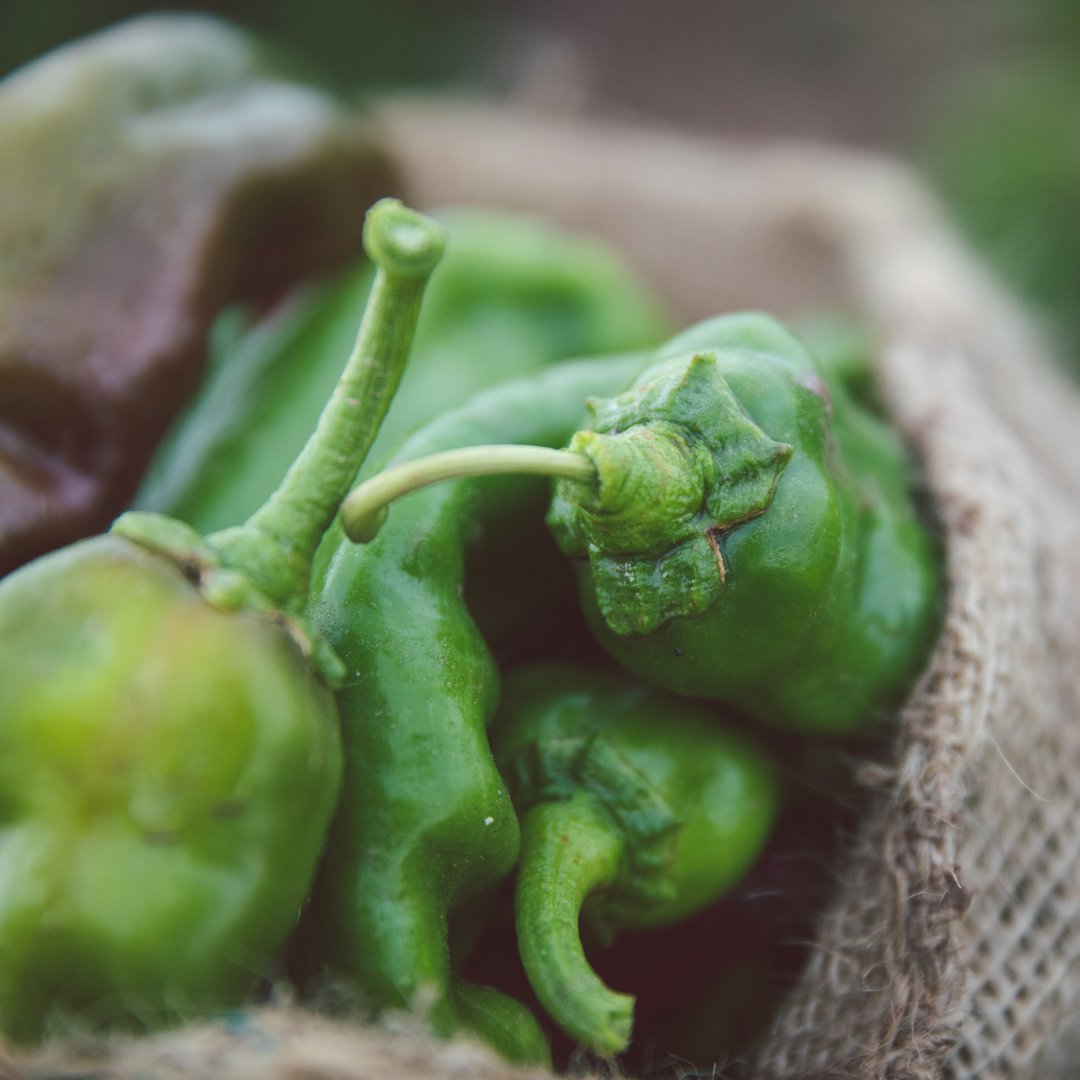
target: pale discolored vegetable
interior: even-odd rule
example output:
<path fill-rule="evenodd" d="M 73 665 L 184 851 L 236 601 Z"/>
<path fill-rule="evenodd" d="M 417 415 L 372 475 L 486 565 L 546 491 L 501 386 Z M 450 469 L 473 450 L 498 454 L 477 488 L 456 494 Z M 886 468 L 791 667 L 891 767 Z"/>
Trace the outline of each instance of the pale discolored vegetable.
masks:
<path fill-rule="evenodd" d="M 226 300 L 242 297 L 264 306 L 300 277 L 333 264 L 355 251 L 363 210 L 386 189 L 389 171 L 355 116 L 321 93 L 276 75 L 250 37 L 209 17 L 160 15 L 138 19 L 50 54 L 0 82 L 0 481 L 0 573 L 64 543 L 104 528 L 130 497 L 156 442 L 200 377 L 210 323 Z"/>

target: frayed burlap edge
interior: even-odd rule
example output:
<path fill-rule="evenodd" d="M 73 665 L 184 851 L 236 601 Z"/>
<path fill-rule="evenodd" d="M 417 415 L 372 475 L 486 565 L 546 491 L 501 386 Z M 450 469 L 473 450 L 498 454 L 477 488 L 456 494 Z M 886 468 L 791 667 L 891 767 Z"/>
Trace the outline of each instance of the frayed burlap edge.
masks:
<path fill-rule="evenodd" d="M 418 1019 L 393 1016 L 377 1026 L 361 1027 L 331 1020 L 297 1008 L 269 1007 L 237 1014 L 230 1020 L 195 1025 L 149 1038 L 112 1038 L 74 1037 L 56 1042 L 21 1062 L 0 1058 L 0 1080 L 315 1080 L 547 1080 L 550 1074 L 541 1069 L 517 1069 L 506 1065 L 487 1048 L 467 1040 L 436 1042 Z"/>

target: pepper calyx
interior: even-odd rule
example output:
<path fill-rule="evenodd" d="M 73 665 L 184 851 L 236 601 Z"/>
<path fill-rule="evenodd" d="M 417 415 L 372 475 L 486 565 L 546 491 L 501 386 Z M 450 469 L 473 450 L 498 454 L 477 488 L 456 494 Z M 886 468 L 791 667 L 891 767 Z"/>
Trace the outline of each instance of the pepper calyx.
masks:
<path fill-rule="evenodd" d="M 750 417 L 718 368 L 716 352 L 697 352 L 671 357 L 647 370 L 632 389 L 609 400 L 589 402 L 593 426 L 575 435 L 569 446 L 593 462 L 598 480 L 591 485 L 565 480 L 558 482 L 547 521 L 565 554 L 588 558 L 600 612 L 614 634 L 647 634 L 674 617 L 698 615 L 720 599 L 729 570 L 718 541 L 725 533 L 765 512 L 771 506 L 780 476 L 794 452 L 790 445 L 773 439 Z"/>

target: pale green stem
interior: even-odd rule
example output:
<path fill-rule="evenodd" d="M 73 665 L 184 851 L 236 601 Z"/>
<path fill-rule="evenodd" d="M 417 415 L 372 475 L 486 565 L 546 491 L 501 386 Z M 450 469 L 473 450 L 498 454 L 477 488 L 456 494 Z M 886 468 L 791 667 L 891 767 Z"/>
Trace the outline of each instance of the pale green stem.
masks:
<path fill-rule="evenodd" d="M 481 445 L 439 452 L 391 467 L 371 478 L 352 491 L 342 505 L 341 516 L 345 533 L 352 540 L 361 544 L 374 539 L 386 517 L 388 505 L 399 497 L 437 482 L 465 477 L 517 474 L 552 476 L 588 483 L 596 480 L 596 471 L 589 459 L 579 453 L 542 447 L 510 445 Z"/>
<path fill-rule="evenodd" d="M 407 208 L 395 199 L 383 199 L 369 210 L 363 230 L 364 249 L 375 266 L 376 275 L 352 353 L 311 437 L 276 491 L 243 525 L 214 534 L 207 539 L 224 563 L 246 571 L 273 600 L 286 605 L 306 594 L 314 552 L 360 469 L 400 381 L 411 346 L 425 285 L 443 251 L 444 235 L 437 223 Z"/>

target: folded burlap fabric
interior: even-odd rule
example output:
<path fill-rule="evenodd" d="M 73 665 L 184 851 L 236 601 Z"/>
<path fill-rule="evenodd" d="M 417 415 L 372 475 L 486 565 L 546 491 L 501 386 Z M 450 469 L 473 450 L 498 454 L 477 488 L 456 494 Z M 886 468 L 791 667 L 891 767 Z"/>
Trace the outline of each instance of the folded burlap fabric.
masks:
<path fill-rule="evenodd" d="M 829 307 L 869 319 L 880 342 L 878 373 L 886 408 L 919 457 L 943 537 L 947 578 L 941 639 L 901 715 L 888 759 L 861 769 L 868 807 L 837 877 L 837 891 L 820 921 L 806 967 L 745 1074 L 764 1080 L 816 1077 L 979 1078 L 1068 1076 L 1068 1032 L 1080 1019 L 1080 475 L 1080 392 L 1057 370 L 1037 329 L 956 237 L 931 195 L 906 167 L 877 157 L 815 146 L 727 143 L 485 107 L 397 101 L 378 111 L 386 144 L 406 180 L 402 196 L 421 206 L 468 202 L 528 210 L 609 237 L 688 320 L 735 308 L 763 308 L 784 316 Z M 546 1075 L 504 1067 L 469 1044 L 433 1044 L 412 1027 L 356 1030 L 284 1009 L 246 1018 L 241 1029 L 222 1026 L 97 1048 L 57 1047 L 0 1069 L 10 1076 L 307 1077 L 521 1078 Z"/>

